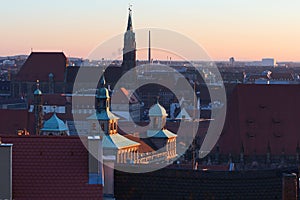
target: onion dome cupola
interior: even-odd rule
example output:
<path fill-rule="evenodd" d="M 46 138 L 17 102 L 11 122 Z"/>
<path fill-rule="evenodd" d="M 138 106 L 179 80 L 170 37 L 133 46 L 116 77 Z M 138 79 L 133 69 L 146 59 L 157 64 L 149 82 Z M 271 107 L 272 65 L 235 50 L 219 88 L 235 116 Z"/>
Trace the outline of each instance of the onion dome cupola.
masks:
<path fill-rule="evenodd" d="M 150 123 L 150 127 L 148 131 L 147 129 L 147 136 L 150 137 L 166 138 L 170 138 L 177 137 L 177 135 L 171 132 L 164 128 L 166 123 L 166 119 L 168 115 L 164 107 L 160 105 L 158 101 L 157 102 L 157 103 L 150 108 L 149 113 Z"/>
<path fill-rule="evenodd" d="M 149 116 L 154 116 L 161 117 L 165 116 L 164 117 L 168 116 L 167 112 L 166 112 L 165 108 L 160 105 L 158 101 L 157 103 L 150 108 L 149 112 Z"/>
<path fill-rule="evenodd" d="M 167 153 L 167 159 L 173 158 L 176 157 L 176 137 L 178 136 L 165 128 L 167 114 L 165 108 L 160 105 L 158 101 L 157 102 L 157 103 L 150 108 L 149 113 L 150 123 L 150 127 L 147 131 L 147 137 L 149 137 L 151 141 L 154 145 L 157 151 L 164 148 Z"/>
<path fill-rule="evenodd" d="M 109 110 L 110 103 L 110 99 L 109 92 L 107 88 L 105 88 L 106 81 L 105 80 L 104 75 L 103 75 L 100 80 L 100 87 L 97 91 L 96 96 L 96 100 L 97 106 L 96 104 L 96 109 L 98 113 L 105 112 L 106 112 L 107 108 Z"/>
<path fill-rule="evenodd" d="M 34 96 L 38 95 L 42 95 L 42 92 L 39 88 L 39 80 L 37 80 L 36 83 L 36 90 L 34 92 Z"/>
<path fill-rule="evenodd" d="M 53 113 L 52 117 L 46 121 L 45 120 L 44 125 L 41 131 L 43 135 L 68 135 L 68 131 L 69 131 L 67 126 L 66 125 L 61 119 L 57 117 L 56 113 Z"/>
<path fill-rule="evenodd" d="M 166 111 L 165 108 L 160 105 L 158 101 L 157 102 L 157 103 L 150 108 L 149 112 L 150 124 L 150 128 L 148 131 L 148 137 L 154 136 L 152 135 L 156 133 L 160 130 L 163 129 L 166 123 L 166 117 L 168 116 Z"/>

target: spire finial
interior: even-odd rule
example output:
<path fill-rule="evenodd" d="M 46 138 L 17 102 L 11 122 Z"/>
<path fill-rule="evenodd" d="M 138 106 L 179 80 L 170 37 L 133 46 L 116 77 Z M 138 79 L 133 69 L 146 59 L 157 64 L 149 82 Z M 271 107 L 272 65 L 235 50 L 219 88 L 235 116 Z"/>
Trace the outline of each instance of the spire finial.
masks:
<path fill-rule="evenodd" d="M 161 97 L 157 96 L 156 99 L 156 103 L 159 104 L 159 98 Z"/>
<path fill-rule="evenodd" d="M 36 80 L 36 86 L 38 90 L 39 88 L 39 80 Z"/>
<path fill-rule="evenodd" d="M 130 3 L 129 5 L 129 9 L 128 7 L 129 12 L 128 21 L 127 27 L 127 31 L 132 31 L 133 30 L 132 23 L 131 15 L 132 13 L 132 8 L 131 10 L 132 5 Z"/>
<path fill-rule="evenodd" d="M 53 114 L 56 114 L 56 110 L 57 106 L 55 104 L 53 107 Z"/>
<path fill-rule="evenodd" d="M 128 9 L 131 14 L 132 9 L 130 8 L 132 8 L 132 4 L 129 3 Z"/>

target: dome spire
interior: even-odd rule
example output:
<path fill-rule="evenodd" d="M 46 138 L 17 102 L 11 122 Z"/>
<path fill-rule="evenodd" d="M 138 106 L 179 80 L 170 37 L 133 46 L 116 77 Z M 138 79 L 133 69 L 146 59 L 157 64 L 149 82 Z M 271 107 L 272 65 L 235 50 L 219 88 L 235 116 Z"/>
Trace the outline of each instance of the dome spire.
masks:
<path fill-rule="evenodd" d="M 39 90 L 40 83 L 39 85 L 39 80 L 37 80 L 36 83 L 36 90 L 34 91 L 34 95 L 42 95 L 42 93 L 40 89 Z"/>

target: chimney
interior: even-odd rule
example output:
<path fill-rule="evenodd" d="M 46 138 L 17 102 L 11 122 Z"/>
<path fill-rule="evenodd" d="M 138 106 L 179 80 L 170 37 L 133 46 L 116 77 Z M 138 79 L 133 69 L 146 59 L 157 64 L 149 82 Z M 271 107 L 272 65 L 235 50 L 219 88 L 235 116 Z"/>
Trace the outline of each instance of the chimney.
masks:
<path fill-rule="evenodd" d="M 148 61 L 150 65 L 151 62 L 151 45 L 150 34 L 150 30 L 149 33 L 149 40 L 148 53 Z"/>
<path fill-rule="evenodd" d="M 12 198 L 12 146 L 14 145 L 10 144 L 5 144 L 1 143 L 1 137 L 0 139 L 0 184 L 0 199 L 4 199 L 11 200 Z"/>
<path fill-rule="evenodd" d="M 298 199 L 297 184 L 297 175 L 295 173 L 289 174 L 284 173 L 282 177 L 282 200 L 287 200 Z"/>
<path fill-rule="evenodd" d="M 89 160 L 89 184 L 99 184 L 103 185 L 103 192 L 105 197 L 109 197 L 113 198 L 114 196 L 114 170 L 115 156 L 103 156 L 103 153 L 102 140 L 100 136 L 88 136 L 88 140 Z"/>
<path fill-rule="evenodd" d="M 88 136 L 88 142 L 89 162 L 89 184 L 99 184 L 104 185 L 104 180 L 102 156 L 102 141 L 100 138 L 100 136 Z"/>

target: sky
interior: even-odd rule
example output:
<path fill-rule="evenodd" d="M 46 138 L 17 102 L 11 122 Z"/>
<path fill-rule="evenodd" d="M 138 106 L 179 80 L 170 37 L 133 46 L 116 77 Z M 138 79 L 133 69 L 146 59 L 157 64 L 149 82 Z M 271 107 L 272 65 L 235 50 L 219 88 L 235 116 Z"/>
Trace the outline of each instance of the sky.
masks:
<path fill-rule="evenodd" d="M 126 27 L 128 14 L 128 5 L 132 3 L 134 29 L 154 27 L 172 30 L 185 35 L 203 47 L 213 60 L 228 60 L 231 56 L 238 60 L 259 60 L 266 57 L 272 57 L 279 61 L 300 61 L 300 0 L 215 0 L 211 1 L 205 0 L 146 0 L 133 1 L 123 0 L 36 0 L 0 0 L 1 9 L 0 14 L 0 56 L 4 56 L 20 54 L 29 54 L 31 50 L 36 51 L 62 51 L 68 56 L 86 58 L 92 50 L 100 44 L 116 35 L 124 33 Z"/>

